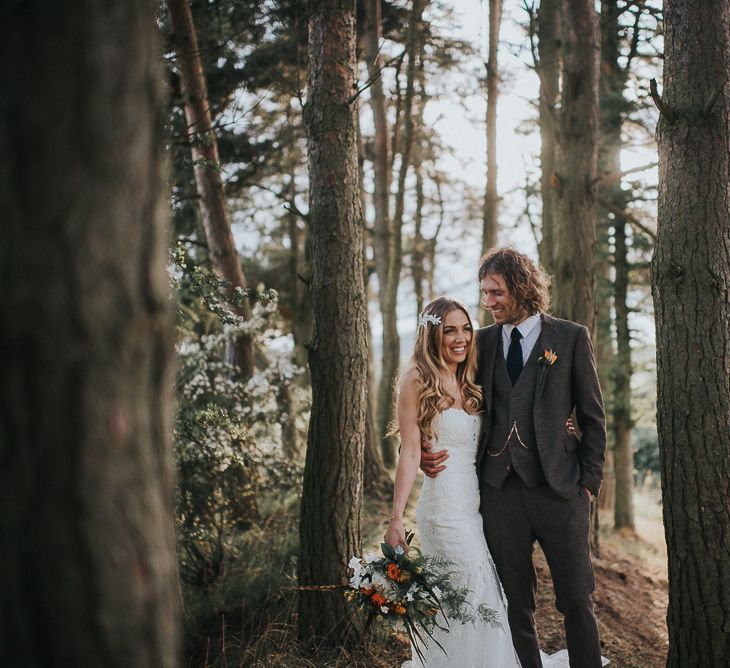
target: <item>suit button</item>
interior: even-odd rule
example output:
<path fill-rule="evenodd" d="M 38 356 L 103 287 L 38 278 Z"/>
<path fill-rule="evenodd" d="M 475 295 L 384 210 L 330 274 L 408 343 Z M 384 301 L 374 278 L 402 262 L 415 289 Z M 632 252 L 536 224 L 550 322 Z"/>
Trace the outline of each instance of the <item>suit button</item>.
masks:
<path fill-rule="evenodd" d="M 513 393 L 511 396 L 511 398 L 514 398 L 512 399 L 516 398 L 517 395 Z"/>

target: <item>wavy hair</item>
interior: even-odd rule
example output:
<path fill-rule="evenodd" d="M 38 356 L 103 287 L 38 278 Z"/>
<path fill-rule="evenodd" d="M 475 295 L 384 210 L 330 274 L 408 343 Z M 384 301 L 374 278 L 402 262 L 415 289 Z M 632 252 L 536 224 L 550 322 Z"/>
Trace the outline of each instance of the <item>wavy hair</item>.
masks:
<path fill-rule="evenodd" d="M 515 300 L 517 307 L 529 316 L 541 312 L 546 312 L 550 304 L 549 288 L 551 279 L 541 266 L 533 262 L 530 258 L 514 249 L 515 248 L 494 248 L 489 251 L 481 258 L 478 277 L 480 281 L 487 275 L 499 274 L 503 276 L 507 287 L 510 293 Z"/>
<path fill-rule="evenodd" d="M 443 335 L 443 322 L 446 315 L 455 310 L 461 310 L 466 316 L 469 323 L 473 327 L 471 319 L 465 307 L 457 301 L 444 297 L 439 297 L 426 306 L 422 314 L 440 318 L 441 323 L 437 325 L 428 322 L 418 327 L 412 360 L 412 364 L 418 372 L 417 379 L 418 412 L 417 423 L 424 438 L 431 439 L 435 437 L 434 422 L 439 413 L 452 407 L 455 402 L 454 398 L 447 392 L 442 380 L 442 372 L 449 370 L 441 354 Z M 476 332 L 474 332 L 467 349 L 466 360 L 458 364 L 456 377 L 464 409 L 471 414 L 480 413 L 483 397 L 481 387 L 475 382 L 477 358 L 476 343 Z"/>

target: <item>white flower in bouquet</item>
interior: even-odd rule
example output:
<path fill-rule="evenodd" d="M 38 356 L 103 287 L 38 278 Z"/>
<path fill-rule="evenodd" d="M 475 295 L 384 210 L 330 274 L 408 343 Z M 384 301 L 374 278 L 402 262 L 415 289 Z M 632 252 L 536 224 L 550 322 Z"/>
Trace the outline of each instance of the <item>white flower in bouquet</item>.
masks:
<path fill-rule="evenodd" d="M 376 590 L 387 597 L 395 595 L 397 592 L 397 585 L 392 581 L 388 579 L 379 572 L 375 572 L 372 576 L 372 583 Z"/>
<path fill-rule="evenodd" d="M 353 588 L 358 589 L 360 588 L 362 580 L 362 569 L 361 560 L 357 557 L 353 557 L 348 564 L 348 567 L 353 570 L 353 574 L 350 580 L 350 584 Z"/>

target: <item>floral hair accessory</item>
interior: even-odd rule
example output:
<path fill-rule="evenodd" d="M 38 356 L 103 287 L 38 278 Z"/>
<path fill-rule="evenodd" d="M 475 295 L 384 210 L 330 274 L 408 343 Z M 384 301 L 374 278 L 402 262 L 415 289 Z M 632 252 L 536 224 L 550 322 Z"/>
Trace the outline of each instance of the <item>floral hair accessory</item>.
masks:
<path fill-rule="evenodd" d="M 440 316 L 436 316 L 431 314 L 421 313 L 418 317 L 418 326 L 426 326 L 430 323 L 436 326 L 441 324 L 442 320 Z"/>

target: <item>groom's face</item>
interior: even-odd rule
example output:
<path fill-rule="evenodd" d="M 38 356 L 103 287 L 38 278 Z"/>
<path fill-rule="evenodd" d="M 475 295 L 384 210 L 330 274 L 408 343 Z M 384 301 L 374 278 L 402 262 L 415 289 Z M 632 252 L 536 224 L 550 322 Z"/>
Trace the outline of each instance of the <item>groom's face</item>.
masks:
<path fill-rule="evenodd" d="M 524 315 L 511 294 L 504 278 L 501 274 L 487 274 L 480 280 L 481 302 L 482 306 L 490 311 L 496 324 L 502 325 L 507 324 L 517 325 L 524 319 Z"/>

